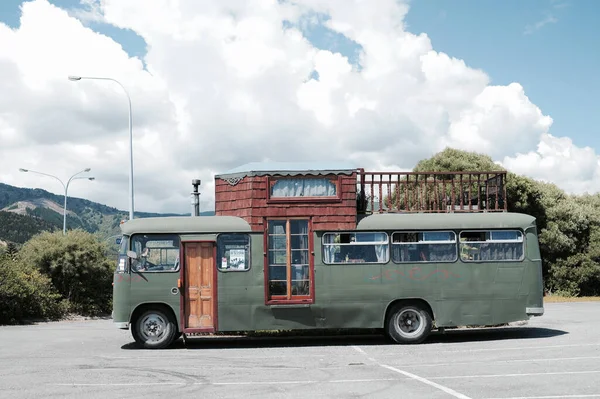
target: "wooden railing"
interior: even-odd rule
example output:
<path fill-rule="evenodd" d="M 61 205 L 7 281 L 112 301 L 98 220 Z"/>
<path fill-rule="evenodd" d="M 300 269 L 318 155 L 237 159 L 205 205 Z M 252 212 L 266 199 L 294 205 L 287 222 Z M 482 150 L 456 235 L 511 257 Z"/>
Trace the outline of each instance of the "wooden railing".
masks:
<path fill-rule="evenodd" d="M 366 172 L 360 168 L 358 173 L 357 192 L 357 211 L 363 214 L 397 212 L 499 212 L 507 210 L 506 195 L 506 171 L 484 172 Z"/>

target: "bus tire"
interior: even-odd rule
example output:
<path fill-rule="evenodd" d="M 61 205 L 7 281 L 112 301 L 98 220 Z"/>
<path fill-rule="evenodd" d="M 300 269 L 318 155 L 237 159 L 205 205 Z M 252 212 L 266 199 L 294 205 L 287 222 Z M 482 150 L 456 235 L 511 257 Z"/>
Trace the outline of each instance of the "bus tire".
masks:
<path fill-rule="evenodd" d="M 389 338 L 396 343 L 401 344 L 418 344 L 423 342 L 429 335 L 432 329 L 432 318 L 428 310 L 418 303 L 397 303 L 390 311 L 387 318 L 385 330 Z"/>
<path fill-rule="evenodd" d="M 166 348 L 174 342 L 178 334 L 176 324 L 171 315 L 163 310 L 156 308 L 151 308 L 141 312 L 132 324 L 132 334 L 136 342 L 142 347 L 150 349 L 159 349 Z"/>

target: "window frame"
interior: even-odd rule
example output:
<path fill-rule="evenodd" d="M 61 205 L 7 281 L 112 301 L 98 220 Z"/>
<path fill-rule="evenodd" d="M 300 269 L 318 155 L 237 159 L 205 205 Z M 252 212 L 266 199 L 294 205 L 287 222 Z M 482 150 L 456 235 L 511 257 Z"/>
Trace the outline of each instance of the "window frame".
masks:
<path fill-rule="evenodd" d="M 409 230 L 405 231 L 395 231 L 390 234 L 390 249 L 391 254 L 390 259 L 395 264 L 403 265 L 404 264 L 417 263 L 421 264 L 426 263 L 453 263 L 457 262 L 460 256 L 459 252 L 458 241 L 459 234 L 453 230 Z M 455 256 L 453 260 L 439 260 L 441 261 L 423 260 L 409 261 L 403 262 L 395 260 L 393 254 L 393 246 L 396 245 L 400 246 L 407 245 L 418 245 L 420 244 L 434 244 L 453 245 L 455 250 Z M 407 243 L 399 242 L 394 242 L 393 237 L 396 234 L 411 234 L 411 233 L 415 234 L 432 233 L 451 233 L 455 236 L 453 241 L 442 241 L 436 240 L 428 241 L 406 242 Z"/>
<path fill-rule="evenodd" d="M 131 259 L 129 263 L 129 268 L 130 272 L 141 273 L 180 273 L 182 263 L 181 256 L 183 247 L 181 237 L 176 233 L 135 233 L 130 236 L 128 247 L 134 252 L 138 253 L 138 259 Z M 174 241 L 178 241 L 178 246 L 171 249 L 177 250 L 176 267 L 168 270 L 139 270 L 133 267 L 133 262 L 139 262 L 140 260 L 139 254 L 134 247 L 134 244 L 138 236 L 145 236 L 149 238 L 145 241 L 158 241 L 165 240 L 171 239 Z M 171 238 L 165 238 L 167 237 L 173 237 Z"/>
<path fill-rule="evenodd" d="M 336 175 L 297 175 L 295 176 L 267 176 L 266 199 L 268 203 L 279 203 L 302 202 L 309 202 L 313 203 L 317 202 L 322 203 L 335 203 L 342 202 L 342 195 L 341 191 L 342 187 L 342 176 Z M 307 180 L 326 179 L 333 183 L 336 187 L 336 196 L 311 196 L 289 197 L 273 197 L 271 193 L 273 187 L 278 181 L 287 180 L 291 180 L 294 179 L 303 179 Z"/>
<path fill-rule="evenodd" d="M 264 244 L 264 291 L 265 305 L 283 305 L 314 304 L 315 300 L 314 255 L 314 248 L 312 224 L 312 219 L 309 217 L 271 217 L 265 219 L 265 228 L 263 236 Z M 295 295 L 291 294 L 292 269 L 291 262 L 291 254 L 290 241 L 291 229 L 289 228 L 291 220 L 303 220 L 307 221 L 308 254 L 309 286 L 309 295 Z M 287 292 L 285 296 L 281 295 L 270 295 L 269 288 L 269 283 L 270 259 L 269 252 L 271 248 L 269 246 L 269 223 L 275 221 L 286 221 L 286 274 Z"/>
<path fill-rule="evenodd" d="M 330 266 L 339 265 L 381 265 L 389 263 L 391 258 L 390 247 L 390 235 L 385 231 L 325 231 L 321 238 L 321 255 L 323 264 Z M 386 245 L 386 261 L 366 262 L 327 262 L 325 252 L 327 247 L 332 246 L 345 246 L 354 247 L 367 246 L 368 245 Z M 326 243 L 324 238 L 328 235 L 341 235 L 344 234 L 348 234 L 356 236 L 358 234 L 381 234 L 385 235 L 386 239 L 385 241 L 353 241 L 358 242 L 361 244 L 343 243 Z"/>
<path fill-rule="evenodd" d="M 521 258 L 517 259 L 472 259 L 474 260 L 464 259 L 460 256 L 460 260 L 465 263 L 488 263 L 523 262 L 526 257 L 525 232 L 518 228 L 496 229 L 467 229 L 459 231 L 458 246 L 459 256 L 463 245 L 461 239 L 462 233 L 490 233 L 490 238 L 493 232 L 518 232 L 520 235 L 520 239 L 506 239 L 494 240 L 492 239 L 484 241 L 467 241 L 465 242 L 480 244 L 499 244 L 520 243 L 522 248 Z"/>
<path fill-rule="evenodd" d="M 216 268 L 218 272 L 226 273 L 235 272 L 249 272 L 252 268 L 252 236 L 248 233 L 221 233 L 217 235 L 215 244 L 216 250 Z M 234 269 L 228 268 L 224 269 L 220 267 L 222 259 L 222 255 L 220 251 L 220 241 L 219 241 L 222 236 L 245 236 L 248 242 L 245 256 L 248 264 L 248 268 L 244 269 Z"/>

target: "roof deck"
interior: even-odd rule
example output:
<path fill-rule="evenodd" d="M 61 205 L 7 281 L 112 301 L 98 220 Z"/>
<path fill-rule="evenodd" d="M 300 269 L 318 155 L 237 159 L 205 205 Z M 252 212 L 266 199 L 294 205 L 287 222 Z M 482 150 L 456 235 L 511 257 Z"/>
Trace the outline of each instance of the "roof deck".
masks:
<path fill-rule="evenodd" d="M 484 172 L 366 172 L 362 169 L 358 171 L 357 192 L 357 213 L 364 214 L 399 212 L 503 212 L 507 211 L 506 194 L 506 171 Z"/>

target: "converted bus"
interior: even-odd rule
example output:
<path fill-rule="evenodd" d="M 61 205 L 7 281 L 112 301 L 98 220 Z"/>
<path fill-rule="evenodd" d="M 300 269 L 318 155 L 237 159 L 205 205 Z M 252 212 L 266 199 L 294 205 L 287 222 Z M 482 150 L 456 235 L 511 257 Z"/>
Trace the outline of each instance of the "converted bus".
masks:
<path fill-rule="evenodd" d="M 507 211 L 505 179 L 507 172 L 368 172 L 345 165 L 313 165 L 286 163 L 260 163 L 246 165 L 215 177 L 215 215 L 134 219 L 121 224 L 122 238 L 113 286 L 113 320 L 118 328 L 130 329 L 136 342 L 146 348 L 166 348 L 183 334 L 276 330 L 333 329 L 380 329 L 394 342 L 403 344 L 422 343 L 435 328 L 497 325 L 544 315 L 542 267 L 535 219 L 531 216 Z"/>

